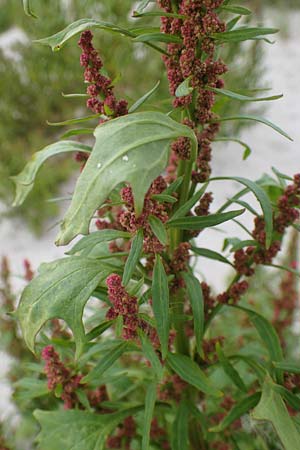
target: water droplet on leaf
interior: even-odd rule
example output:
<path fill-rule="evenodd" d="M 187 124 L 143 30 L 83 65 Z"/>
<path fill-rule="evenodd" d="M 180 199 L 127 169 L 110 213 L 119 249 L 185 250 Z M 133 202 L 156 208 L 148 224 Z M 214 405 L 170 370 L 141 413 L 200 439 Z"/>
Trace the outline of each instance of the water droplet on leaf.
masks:
<path fill-rule="evenodd" d="M 101 163 L 98 163 L 97 166 L 98 169 L 100 169 L 102 165 Z"/>
<path fill-rule="evenodd" d="M 122 160 L 128 162 L 129 159 L 127 155 L 124 155 L 122 158 Z"/>

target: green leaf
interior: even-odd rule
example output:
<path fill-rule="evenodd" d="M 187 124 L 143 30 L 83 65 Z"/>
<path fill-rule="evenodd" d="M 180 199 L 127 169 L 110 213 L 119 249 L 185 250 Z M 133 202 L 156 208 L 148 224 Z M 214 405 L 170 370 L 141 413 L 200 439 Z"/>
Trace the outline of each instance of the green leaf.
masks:
<path fill-rule="evenodd" d="M 226 374 L 231 380 L 242 392 L 246 393 L 249 391 L 248 390 L 244 383 L 239 374 L 229 360 L 225 355 L 220 344 L 218 342 L 216 345 L 216 350 L 218 357 L 219 360 L 222 366 L 224 371 Z"/>
<path fill-rule="evenodd" d="M 211 180 L 233 180 L 238 182 L 242 184 L 247 187 L 251 191 L 252 191 L 255 196 L 260 204 L 263 212 L 265 222 L 266 240 L 266 246 L 269 247 L 272 241 L 273 227 L 273 211 L 271 203 L 265 191 L 256 183 L 252 181 L 242 177 L 216 177 Z M 237 200 L 234 196 L 230 201 Z"/>
<path fill-rule="evenodd" d="M 145 408 L 143 424 L 142 433 L 142 450 L 150 450 L 150 436 L 151 424 L 153 416 L 155 405 L 157 393 L 156 394 L 157 388 L 157 384 L 153 382 L 148 385 L 145 400 Z"/>
<path fill-rule="evenodd" d="M 175 18 L 184 19 L 187 17 L 181 14 L 171 13 L 170 13 L 162 11 L 151 11 L 143 13 L 137 12 L 139 11 L 134 11 L 132 17 L 136 18 L 145 17 L 168 17 Z"/>
<path fill-rule="evenodd" d="M 164 202 L 168 203 L 172 203 L 172 204 L 177 202 L 178 200 L 174 197 L 170 195 L 164 194 L 154 194 L 153 193 L 152 198 L 160 202 L 164 203 Z"/>
<path fill-rule="evenodd" d="M 221 6 L 220 9 L 227 12 L 235 14 L 244 15 L 250 15 L 252 14 L 251 10 L 247 9 L 247 8 L 236 5 L 231 5 L 227 6 Z"/>
<path fill-rule="evenodd" d="M 221 254 L 219 253 L 206 248 L 200 248 L 192 247 L 191 249 L 193 253 L 194 253 L 199 256 L 200 256 L 213 260 L 219 261 L 228 265 L 233 266 L 231 262 Z"/>
<path fill-rule="evenodd" d="M 201 230 L 205 228 L 212 227 L 217 225 L 228 221 L 244 213 L 244 209 L 240 210 L 236 210 L 225 213 L 215 214 L 211 214 L 207 216 L 180 217 L 175 219 L 171 218 L 167 223 L 169 227 L 182 229 L 187 230 Z"/>
<path fill-rule="evenodd" d="M 129 113 L 133 113 L 134 112 L 148 100 L 157 90 L 160 84 L 160 81 L 158 81 L 153 88 L 136 101 L 129 109 Z"/>
<path fill-rule="evenodd" d="M 89 134 L 93 134 L 94 130 L 94 128 L 76 128 L 78 129 L 73 129 L 69 130 L 62 135 L 61 138 L 62 139 L 66 139 L 73 136 Z"/>
<path fill-rule="evenodd" d="M 222 392 L 215 388 L 211 381 L 204 373 L 195 362 L 191 360 L 188 356 L 183 355 L 169 352 L 167 356 L 167 362 L 173 371 L 177 373 L 182 379 L 202 392 L 208 395 L 216 397 L 220 397 L 223 395 Z"/>
<path fill-rule="evenodd" d="M 117 230 L 109 229 L 104 229 L 106 230 L 101 230 L 93 232 L 87 236 L 84 237 L 74 245 L 72 249 L 67 252 L 68 255 L 73 255 L 77 253 L 85 254 L 86 253 L 88 254 L 94 247 L 101 243 L 106 242 L 112 241 L 120 238 L 127 239 L 131 238 L 131 234 L 127 232 Z"/>
<path fill-rule="evenodd" d="M 245 398 L 236 404 L 225 417 L 218 425 L 209 429 L 210 432 L 219 433 L 223 431 L 231 425 L 235 421 L 255 407 L 258 403 L 262 393 L 258 392 Z"/>
<path fill-rule="evenodd" d="M 265 344 L 270 356 L 271 361 L 279 362 L 283 360 L 283 354 L 279 338 L 274 328 L 271 323 L 262 316 L 256 312 L 247 308 L 240 306 L 233 306 L 233 307 L 245 312 L 248 316 L 252 323 L 255 327 L 258 333 Z M 282 382 L 282 374 L 277 371 L 277 378 Z"/>
<path fill-rule="evenodd" d="M 136 5 L 137 9 L 138 14 L 139 13 L 143 11 L 153 0 L 139 0 L 139 2 L 137 6 Z"/>
<path fill-rule="evenodd" d="M 169 337 L 169 289 L 167 276 L 160 256 L 156 254 L 156 257 L 153 271 L 152 292 L 152 306 L 156 322 L 157 330 L 161 346 L 162 357 L 164 360 L 168 351 Z"/>
<path fill-rule="evenodd" d="M 135 270 L 137 264 L 141 256 L 142 251 L 143 247 L 143 228 L 139 229 L 136 235 L 133 239 L 131 245 L 130 252 L 125 264 L 122 281 L 122 283 L 125 287 L 128 284 Z"/>
<path fill-rule="evenodd" d="M 157 354 L 152 345 L 150 341 L 146 335 L 143 331 L 139 329 L 138 331 L 139 337 L 141 341 L 143 354 L 148 359 L 151 364 L 152 368 L 156 375 L 158 381 L 159 379 L 159 382 L 162 378 L 163 372 L 163 368 L 161 364 Z"/>
<path fill-rule="evenodd" d="M 109 414 L 96 414 L 78 410 L 58 411 L 51 411 L 51 412 L 36 410 L 33 414 L 41 426 L 41 430 L 38 436 L 39 450 L 104 450 L 106 439 L 125 418 L 135 414 L 143 409 L 143 406 L 137 406 Z"/>
<path fill-rule="evenodd" d="M 85 98 L 89 97 L 89 95 L 85 93 L 72 93 L 66 94 L 62 92 L 62 96 L 65 98 Z"/>
<path fill-rule="evenodd" d="M 164 225 L 161 221 L 160 219 L 153 215 L 150 215 L 148 219 L 151 228 L 154 234 L 163 245 L 167 245 L 168 241 L 168 237 L 167 232 Z"/>
<path fill-rule="evenodd" d="M 233 244 L 231 250 L 229 251 L 234 252 L 240 249 L 251 246 L 255 247 L 258 245 L 257 241 L 253 240 L 242 240 L 244 241 L 240 241 Z"/>
<path fill-rule="evenodd" d="M 183 181 L 183 178 L 184 177 L 180 176 L 165 189 L 162 194 L 165 194 L 170 195 L 177 191 L 180 186 L 181 185 Z"/>
<path fill-rule="evenodd" d="M 47 124 L 50 126 L 55 126 L 53 127 L 60 126 L 65 126 L 70 125 L 87 122 L 88 121 L 93 120 L 97 118 L 98 120 L 101 115 L 99 114 L 95 114 L 93 115 L 70 119 L 64 121 L 58 122 L 51 122 L 47 121 Z"/>
<path fill-rule="evenodd" d="M 206 89 L 220 95 L 237 100 L 244 102 L 252 102 L 271 101 L 276 100 L 281 98 L 284 96 L 281 94 L 272 96 L 264 97 L 252 97 L 240 94 L 226 89 L 222 89 L 211 87 L 207 87 Z"/>
<path fill-rule="evenodd" d="M 85 383 L 95 382 L 96 380 L 100 382 L 102 376 L 104 372 L 110 368 L 124 353 L 130 349 L 128 341 L 123 341 L 109 350 L 90 372 L 81 380 Z"/>
<path fill-rule="evenodd" d="M 289 373 L 300 374 L 300 365 L 293 362 L 285 361 L 281 361 L 283 362 L 273 362 L 274 367 L 281 370 Z"/>
<path fill-rule="evenodd" d="M 137 36 L 132 40 L 135 42 L 146 42 L 144 43 L 153 42 L 176 43 L 182 43 L 182 39 L 180 36 L 163 33 L 158 32 L 156 33 L 150 33 L 142 34 Z"/>
<path fill-rule="evenodd" d="M 244 142 L 238 139 L 233 138 L 229 137 L 219 137 L 214 139 L 214 142 L 235 142 L 241 145 L 245 150 L 243 156 L 243 160 L 245 160 L 250 156 L 252 152 L 250 147 Z"/>
<path fill-rule="evenodd" d="M 207 189 L 208 183 L 205 183 L 201 188 L 201 189 L 194 194 L 190 199 L 179 208 L 176 210 L 171 219 L 173 220 L 179 217 L 184 217 L 193 207 L 197 202 L 203 195 Z"/>
<path fill-rule="evenodd" d="M 241 27 L 234 30 L 217 33 L 212 33 L 211 37 L 218 40 L 222 42 L 241 42 L 246 40 L 277 33 L 280 30 L 273 28 L 267 28 L 257 27 L 249 28 Z"/>
<path fill-rule="evenodd" d="M 190 86 L 189 85 L 191 78 L 192 77 L 188 77 L 181 83 L 179 85 L 176 90 L 175 95 L 177 97 L 181 97 L 189 95 L 192 91 L 193 93 L 194 88 Z"/>
<path fill-rule="evenodd" d="M 88 234 L 90 221 L 96 209 L 102 205 L 112 191 L 122 182 L 130 182 L 133 192 L 137 215 L 143 210 L 144 197 L 154 179 L 164 170 L 168 163 L 170 143 L 179 136 L 186 136 L 192 140 L 192 157 L 196 158 L 197 148 L 197 141 L 194 132 L 188 127 L 178 123 L 162 113 L 156 112 L 141 112 L 120 117 L 104 123 L 97 127 L 95 131 L 96 142 L 93 150 L 77 182 L 71 204 L 61 226 L 61 230 L 57 240 L 58 245 L 66 244 L 79 234 Z"/>
<path fill-rule="evenodd" d="M 291 141 L 293 141 L 293 140 L 287 133 L 267 119 L 264 118 L 259 116 L 242 115 L 238 115 L 238 116 L 227 117 L 217 118 L 213 119 L 212 122 L 219 122 L 232 121 L 236 120 L 243 121 L 248 120 L 258 122 L 270 127 L 283 136 Z"/>
<path fill-rule="evenodd" d="M 189 450 L 189 426 L 188 428 L 189 422 L 189 409 L 188 404 L 186 400 L 182 400 L 178 407 L 177 412 L 172 428 L 172 442 L 171 446 L 172 450 Z"/>
<path fill-rule="evenodd" d="M 91 148 L 87 146 L 74 141 L 61 141 L 50 145 L 46 147 L 42 150 L 34 154 L 21 172 L 18 175 L 10 177 L 16 185 L 16 193 L 14 201 L 13 206 L 20 206 L 24 201 L 32 189 L 34 185 L 35 178 L 40 168 L 45 161 L 49 158 L 56 155 L 67 152 L 75 152 L 79 151 L 86 152 L 90 152 Z"/>
<path fill-rule="evenodd" d="M 49 320 L 55 318 L 59 318 L 64 320 L 72 330 L 76 344 L 76 353 L 79 357 L 85 342 L 85 335 L 82 320 L 83 309 L 87 301 L 99 283 L 107 277 L 108 273 L 107 268 L 101 265 L 98 261 L 81 257 L 70 257 L 61 259 L 42 265 L 43 271 L 27 285 L 22 294 L 19 306 L 16 313 L 20 323 L 24 339 L 30 350 L 34 352 L 34 344 L 36 335 L 43 325 Z"/>
<path fill-rule="evenodd" d="M 34 18 L 37 18 L 37 16 L 33 13 L 31 5 L 32 1 L 30 0 L 23 0 L 23 7 L 26 14 L 27 15 Z"/>
<path fill-rule="evenodd" d="M 240 14 L 239 16 L 237 16 L 232 19 L 226 23 L 226 30 L 228 31 L 232 30 L 242 17 Z"/>
<path fill-rule="evenodd" d="M 274 389 L 277 393 L 281 395 L 281 396 L 291 407 L 297 411 L 299 411 L 300 409 L 300 398 L 295 394 L 284 387 L 280 385 L 274 384 Z"/>
<path fill-rule="evenodd" d="M 33 42 L 37 43 L 50 46 L 53 51 L 57 51 L 61 49 L 66 42 L 74 36 L 86 30 L 95 28 L 105 30 L 110 32 L 119 33 L 123 35 L 132 37 L 132 34 L 127 30 L 111 23 L 107 22 L 100 21 L 88 18 L 85 18 L 78 20 L 69 25 L 64 29 L 53 35 L 42 39 L 36 40 Z"/>
<path fill-rule="evenodd" d="M 90 332 L 86 334 L 86 342 L 90 342 L 91 341 L 99 336 L 105 331 L 112 325 L 114 321 L 112 320 L 108 320 L 110 321 L 105 321 L 91 330 Z"/>
<path fill-rule="evenodd" d="M 201 285 L 198 279 L 191 273 L 184 273 L 183 276 L 187 289 L 188 295 L 191 305 L 193 313 L 194 328 L 197 350 L 201 355 L 202 349 L 202 342 L 204 330 L 204 302 L 202 290 Z"/>
<path fill-rule="evenodd" d="M 254 410 L 251 415 L 253 419 L 261 421 L 268 421 L 272 423 L 283 445 L 285 450 L 295 450 L 299 446 L 300 438 L 300 434 L 292 420 L 280 395 L 277 393 L 271 380 L 267 379 L 264 385 L 260 402 Z"/>

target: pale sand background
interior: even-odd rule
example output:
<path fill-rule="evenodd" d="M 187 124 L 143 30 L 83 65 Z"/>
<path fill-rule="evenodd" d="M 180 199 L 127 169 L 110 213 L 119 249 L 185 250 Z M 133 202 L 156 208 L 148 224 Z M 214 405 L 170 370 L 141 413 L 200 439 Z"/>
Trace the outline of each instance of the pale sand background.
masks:
<path fill-rule="evenodd" d="M 300 171 L 300 80 L 299 76 L 300 70 L 300 11 L 288 13 L 283 22 L 279 14 L 267 16 L 267 23 L 280 27 L 284 31 L 276 39 L 276 45 L 265 45 L 265 62 L 266 72 L 260 85 L 267 85 L 273 88 L 274 93 L 284 93 L 284 98 L 276 102 L 266 103 L 264 116 L 276 123 L 293 137 L 294 142 L 290 142 L 270 129 L 260 124 L 244 130 L 241 137 L 253 150 L 252 156 L 245 162 L 242 161 L 242 149 L 236 144 L 216 146 L 213 165 L 215 176 L 229 176 L 233 175 L 244 176 L 254 180 L 258 178 L 263 172 L 271 173 L 271 165 L 290 175 Z M 29 258 L 35 270 L 42 261 L 50 261 L 63 255 L 64 249 L 56 248 L 53 243 L 57 231 L 57 227 L 47 232 L 38 239 L 28 230 L 20 220 L 1 220 L 0 225 L 1 244 L 0 255 L 9 255 L 12 264 L 16 285 L 21 286 L 17 275 L 23 273 L 22 262 L 24 258 Z M 10 363 L 4 354 L 0 352 L 0 419 L 9 415 L 13 412 L 13 408 L 9 401 L 10 395 L 10 389 L 4 377 Z M 205 270 L 200 262 L 198 269 L 209 281 L 213 281 L 217 288 L 221 289 L 228 274 L 224 265 L 205 260 Z M 199 245 L 220 250 L 225 235 L 215 231 L 206 231 L 199 240 Z M 224 186 L 217 182 L 213 187 L 215 194 L 214 209 L 222 204 L 226 198 L 235 192 L 240 187 L 236 183 L 228 182 L 225 197 L 224 192 Z M 241 235 L 239 228 L 229 225 L 225 227 L 229 236 Z M 0 37 L 0 45 L 6 44 L 8 37 Z M 72 182 L 65 187 L 65 192 L 72 191 Z M 288 31 L 284 25 L 289 24 Z"/>

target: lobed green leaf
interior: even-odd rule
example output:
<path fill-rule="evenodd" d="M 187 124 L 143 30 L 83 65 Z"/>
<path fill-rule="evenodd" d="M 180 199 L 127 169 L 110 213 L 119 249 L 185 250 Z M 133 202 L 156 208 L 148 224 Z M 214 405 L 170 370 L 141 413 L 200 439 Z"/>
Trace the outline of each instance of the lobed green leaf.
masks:
<path fill-rule="evenodd" d="M 65 245 L 79 234 L 88 234 L 90 221 L 96 209 L 100 207 L 109 196 L 112 190 L 116 188 L 122 182 L 128 182 L 132 186 L 136 211 L 138 215 L 142 211 L 145 195 L 154 179 L 164 170 L 168 163 L 170 143 L 179 136 L 185 136 L 192 139 L 193 157 L 195 157 L 197 149 L 197 142 L 193 131 L 188 127 L 178 123 L 162 113 L 156 112 L 142 112 L 132 114 L 108 121 L 98 126 L 95 131 L 96 142 L 92 152 L 77 182 L 71 204 L 61 225 L 61 229 L 57 241 L 57 245 Z"/>

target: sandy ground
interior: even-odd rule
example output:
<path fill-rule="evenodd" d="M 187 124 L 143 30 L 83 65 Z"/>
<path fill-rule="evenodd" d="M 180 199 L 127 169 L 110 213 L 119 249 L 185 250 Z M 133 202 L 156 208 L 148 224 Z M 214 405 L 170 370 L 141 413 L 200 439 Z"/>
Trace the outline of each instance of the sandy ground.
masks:
<path fill-rule="evenodd" d="M 300 171 L 299 145 L 300 139 L 300 88 L 299 84 L 300 58 L 299 42 L 300 34 L 300 12 L 289 13 L 289 32 L 285 30 L 276 39 L 276 45 L 266 45 L 265 49 L 266 55 L 265 63 L 266 71 L 262 85 L 269 81 L 275 93 L 284 93 L 284 98 L 276 102 L 267 104 L 264 116 L 277 124 L 293 137 L 294 142 L 289 141 L 263 125 L 256 125 L 243 131 L 241 138 L 250 145 L 253 151 L 252 155 L 246 162 L 242 162 L 242 149 L 236 144 L 216 146 L 213 165 L 215 176 L 242 176 L 255 180 L 264 172 L 271 173 L 271 164 L 286 174 L 293 174 Z M 55 247 L 53 242 L 57 231 L 57 227 L 49 231 L 38 239 L 18 220 L 10 221 L 2 220 L 0 224 L 1 243 L 0 256 L 8 255 L 12 258 L 13 271 L 16 276 L 15 281 L 19 283 L 18 275 L 22 272 L 22 262 L 24 258 L 29 258 L 35 270 L 42 261 L 49 261 L 62 256 L 65 250 Z M 196 269 L 201 273 L 219 289 L 221 289 L 228 274 L 226 267 L 218 263 L 211 263 L 207 260 L 201 260 Z M 13 410 L 9 402 L 10 389 L 5 380 L 5 373 L 9 365 L 6 356 L 0 353 L 0 377 L 3 381 L 0 386 L 0 419 L 9 415 Z M 232 194 L 240 187 L 235 182 L 228 182 L 226 193 L 221 182 L 216 182 L 213 188 L 215 195 L 214 207 L 218 207 Z M 206 231 L 199 239 L 199 246 L 209 247 L 220 251 L 225 235 L 216 231 Z M 226 229 L 229 236 L 241 235 L 240 229 L 229 224 Z M 281 25 L 279 15 L 267 18 L 272 25 Z M 249 225 L 251 221 L 249 217 L 246 221 Z"/>

